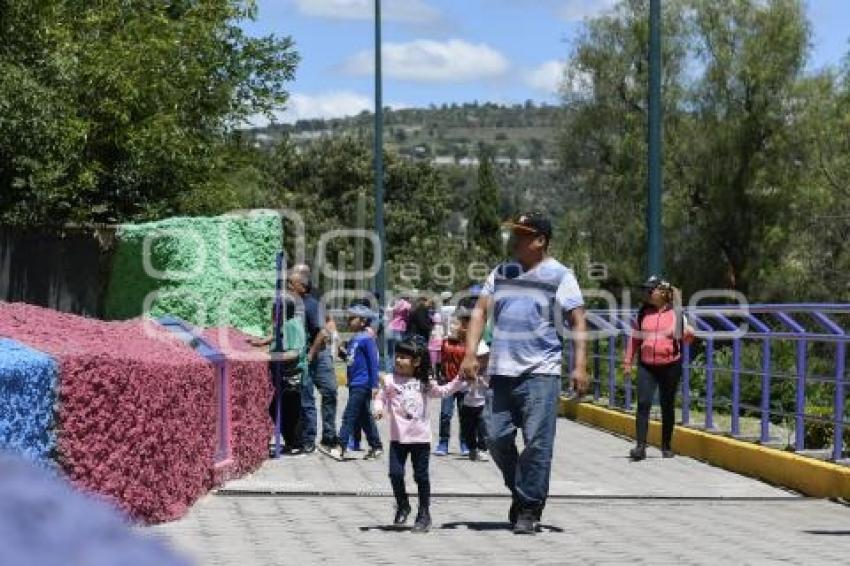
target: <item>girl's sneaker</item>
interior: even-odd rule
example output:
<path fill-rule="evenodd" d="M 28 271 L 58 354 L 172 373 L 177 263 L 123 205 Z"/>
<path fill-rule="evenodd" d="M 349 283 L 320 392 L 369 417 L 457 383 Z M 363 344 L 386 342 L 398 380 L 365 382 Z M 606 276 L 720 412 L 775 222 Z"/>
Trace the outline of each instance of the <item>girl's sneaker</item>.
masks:
<path fill-rule="evenodd" d="M 461 442 L 460 445 L 460 450 L 461 456 L 469 456 L 470 452 L 470 450 L 467 445 L 463 442 Z"/>
<path fill-rule="evenodd" d="M 447 443 L 440 442 L 437 447 L 434 453 L 436 457 L 437 456 L 447 456 L 448 454 L 448 447 Z"/>
<path fill-rule="evenodd" d="M 371 448 L 363 458 L 365 460 L 377 460 L 382 456 L 383 452 L 382 448 Z"/>
<path fill-rule="evenodd" d="M 396 512 L 393 523 L 396 526 L 403 526 L 407 521 L 412 509 L 407 501 L 405 503 L 396 507 Z"/>
<path fill-rule="evenodd" d="M 431 521 L 430 514 L 428 509 L 420 509 L 418 513 L 414 524 L 412 530 L 413 533 L 427 533 L 430 529 L 431 525 Z"/>

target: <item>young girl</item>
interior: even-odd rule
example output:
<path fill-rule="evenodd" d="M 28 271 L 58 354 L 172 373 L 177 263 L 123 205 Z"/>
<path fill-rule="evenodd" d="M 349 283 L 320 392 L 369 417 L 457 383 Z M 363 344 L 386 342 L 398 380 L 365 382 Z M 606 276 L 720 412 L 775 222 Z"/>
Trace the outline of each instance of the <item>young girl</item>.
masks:
<path fill-rule="evenodd" d="M 430 378 L 430 362 L 427 348 L 412 341 L 405 341 L 396 346 L 394 373 L 386 375 L 373 401 L 373 413 L 376 419 L 381 419 L 386 411 L 390 427 L 389 475 L 397 503 L 394 525 L 400 526 L 405 524 L 411 511 L 405 484 L 405 467 L 408 454 L 411 458 L 418 491 L 419 509 L 412 532 L 423 533 L 430 529 L 431 521 L 429 510 L 430 499 L 429 456 L 431 437 L 429 399 L 450 396 L 465 385 L 459 378 L 445 385 L 439 385 Z"/>

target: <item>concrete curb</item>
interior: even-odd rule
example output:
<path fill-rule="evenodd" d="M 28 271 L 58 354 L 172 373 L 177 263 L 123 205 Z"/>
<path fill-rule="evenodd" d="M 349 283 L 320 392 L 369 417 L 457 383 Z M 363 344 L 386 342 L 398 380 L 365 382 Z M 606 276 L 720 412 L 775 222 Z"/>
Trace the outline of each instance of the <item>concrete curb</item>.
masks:
<path fill-rule="evenodd" d="M 755 478 L 802 493 L 807 496 L 825 498 L 850 498 L 850 468 L 805 457 L 799 455 L 677 425 L 673 439 L 673 450 L 678 454 L 694 458 L 733 472 Z M 633 415 L 615 410 L 561 398 L 561 416 L 627 437 L 635 438 L 635 420 Z M 661 427 L 659 421 L 650 421 L 649 442 L 657 447 L 660 443 Z"/>

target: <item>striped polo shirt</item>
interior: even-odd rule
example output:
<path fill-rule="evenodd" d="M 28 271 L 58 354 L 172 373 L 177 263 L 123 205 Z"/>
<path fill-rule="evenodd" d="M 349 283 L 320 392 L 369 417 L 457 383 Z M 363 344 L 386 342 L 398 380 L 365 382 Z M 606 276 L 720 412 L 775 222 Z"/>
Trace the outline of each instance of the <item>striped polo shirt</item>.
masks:
<path fill-rule="evenodd" d="M 501 264 L 487 277 L 482 294 L 492 297 L 494 326 L 488 370 L 489 376 L 506 376 L 515 377 L 527 374 L 561 374 L 563 343 L 562 334 L 568 323 L 566 313 L 585 304 L 574 272 L 553 258 L 547 258 L 530 270 L 523 272 L 522 267 L 514 262 Z"/>

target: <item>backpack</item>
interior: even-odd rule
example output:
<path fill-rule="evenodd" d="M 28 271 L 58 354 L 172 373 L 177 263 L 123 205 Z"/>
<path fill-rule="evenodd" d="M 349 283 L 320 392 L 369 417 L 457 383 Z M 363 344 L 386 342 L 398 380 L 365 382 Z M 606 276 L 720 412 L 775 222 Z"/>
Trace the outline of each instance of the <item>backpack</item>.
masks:
<path fill-rule="evenodd" d="M 682 313 L 680 309 L 676 309 L 676 327 L 674 337 L 674 351 L 676 356 L 680 355 L 682 348 L 684 329 L 687 322 L 686 316 Z M 638 331 L 641 331 L 642 327 L 642 323 L 649 309 L 655 308 L 648 304 L 643 304 L 638 312 L 636 326 Z"/>

